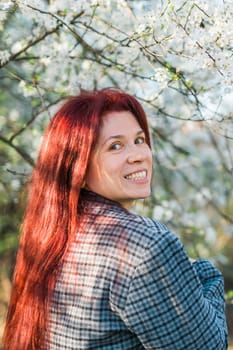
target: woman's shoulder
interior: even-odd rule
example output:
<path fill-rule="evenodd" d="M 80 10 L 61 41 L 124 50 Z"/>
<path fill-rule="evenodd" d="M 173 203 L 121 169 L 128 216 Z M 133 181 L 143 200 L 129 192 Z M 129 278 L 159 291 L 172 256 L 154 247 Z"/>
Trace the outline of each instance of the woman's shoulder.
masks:
<path fill-rule="evenodd" d="M 152 219 L 152 218 L 125 211 L 121 213 L 123 214 L 118 217 L 121 218 L 121 223 L 124 227 L 125 224 L 128 228 L 133 228 L 133 229 L 137 228 L 139 230 L 144 230 L 144 232 L 161 233 L 169 231 L 169 229 L 166 225 L 159 221 Z"/>
<path fill-rule="evenodd" d="M 159 221 L 153 219 L 148 217 L 146 217 L 132 213 L 126 212 L 122 212 L 118 217 L 118 229 L 115 229 L 119 232 L 123 232 L 126 234 L 121 236 L 124 237 L 133 245 L 138 246 L 141 248 L 146 249 L 160 241 L 167 238 L 171 237 L 177 238 L 175 234 L 171 232 L 169 228 L 164 224 Z"/>

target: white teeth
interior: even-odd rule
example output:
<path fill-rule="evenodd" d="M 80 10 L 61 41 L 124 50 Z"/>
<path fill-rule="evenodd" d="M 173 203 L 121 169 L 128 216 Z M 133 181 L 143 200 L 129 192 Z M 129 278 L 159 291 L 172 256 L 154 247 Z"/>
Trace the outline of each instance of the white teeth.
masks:
<path fill-rule="evenodd" d="M 135 173 L 125 176 L 126 179 L 133 180 L 140 180 L 146 178 L 146 171 L 142 171 Z"/>

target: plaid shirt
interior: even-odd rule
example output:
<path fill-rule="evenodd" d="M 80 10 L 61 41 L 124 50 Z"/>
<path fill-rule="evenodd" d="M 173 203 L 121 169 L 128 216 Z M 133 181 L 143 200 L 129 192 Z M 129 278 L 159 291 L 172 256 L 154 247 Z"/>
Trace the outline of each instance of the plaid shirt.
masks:
<path fill-rule="evenodd" d="M 201 260 L 191 263 L 179 239 L 163 225 L 153 220 L 130 213 L 116 203 L 84 189 L 81 199 L 82 221 L 80 230 L 68 253 L 61 270 L 50 306 L 50 334 L 47 346 L 49 350 L 63 349 L 76 350 L 88 349 L 121 350 L 139 350 L 143 349 L 166 350 L 225 350 L 227 346 L 227 331 L 224 310 L 224 300 L 223 279 L 221 273 L 206 260 Z"/>

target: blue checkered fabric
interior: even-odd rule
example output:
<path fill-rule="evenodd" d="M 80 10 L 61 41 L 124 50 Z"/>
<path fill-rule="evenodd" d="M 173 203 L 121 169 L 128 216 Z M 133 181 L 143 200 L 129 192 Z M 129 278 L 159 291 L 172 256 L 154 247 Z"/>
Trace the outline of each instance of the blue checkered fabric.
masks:
<path fill-rule="evenodd" d="M 46 344 L 49 350 L 65 349 L 72 350 L 94 349 L 115 350 L 139 350 L 143 349 L 166 350 L 227 350 L 227 330 L 224 312 L 224 300 L 223 279 L 221 274 L 208 260 L 201 260 L 191 263 L 179 239 L 164 226 L 158 222 L 130 213 L 114 202 L 88 191 L 83 191 L 81 203 L 82 217 L 81 228 L 66 257 L 55 287 L 55 291 L 50 305 L 49 322 L 50 329 Z"/>

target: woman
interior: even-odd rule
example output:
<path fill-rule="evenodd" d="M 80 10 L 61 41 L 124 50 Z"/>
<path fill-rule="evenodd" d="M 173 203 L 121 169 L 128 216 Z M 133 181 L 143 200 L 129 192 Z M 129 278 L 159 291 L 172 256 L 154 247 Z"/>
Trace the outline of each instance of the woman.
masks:
<path fill-rule="evenodd" d="M 134 97 L 116 89 L 104 89 L 99 91 L 85 92 L 68 100 L 54 116 L 45 134 L 38 160 L 31 179 L 28 203 L 25 215 L 15 270 L 13 286 L 4 336 L 4 350 L 104 349 L 215 350 L 227 349 L 227 333 L 224 313 L 223 280 L 220 272 L 204 259 L 191 263 L 177 237 L 159 222 L 133 214 L 129 211 L 135 199 L 149 197 L 152 171 L 152 159 L 148 127 L 145 114 L 140 104 Z"/>

